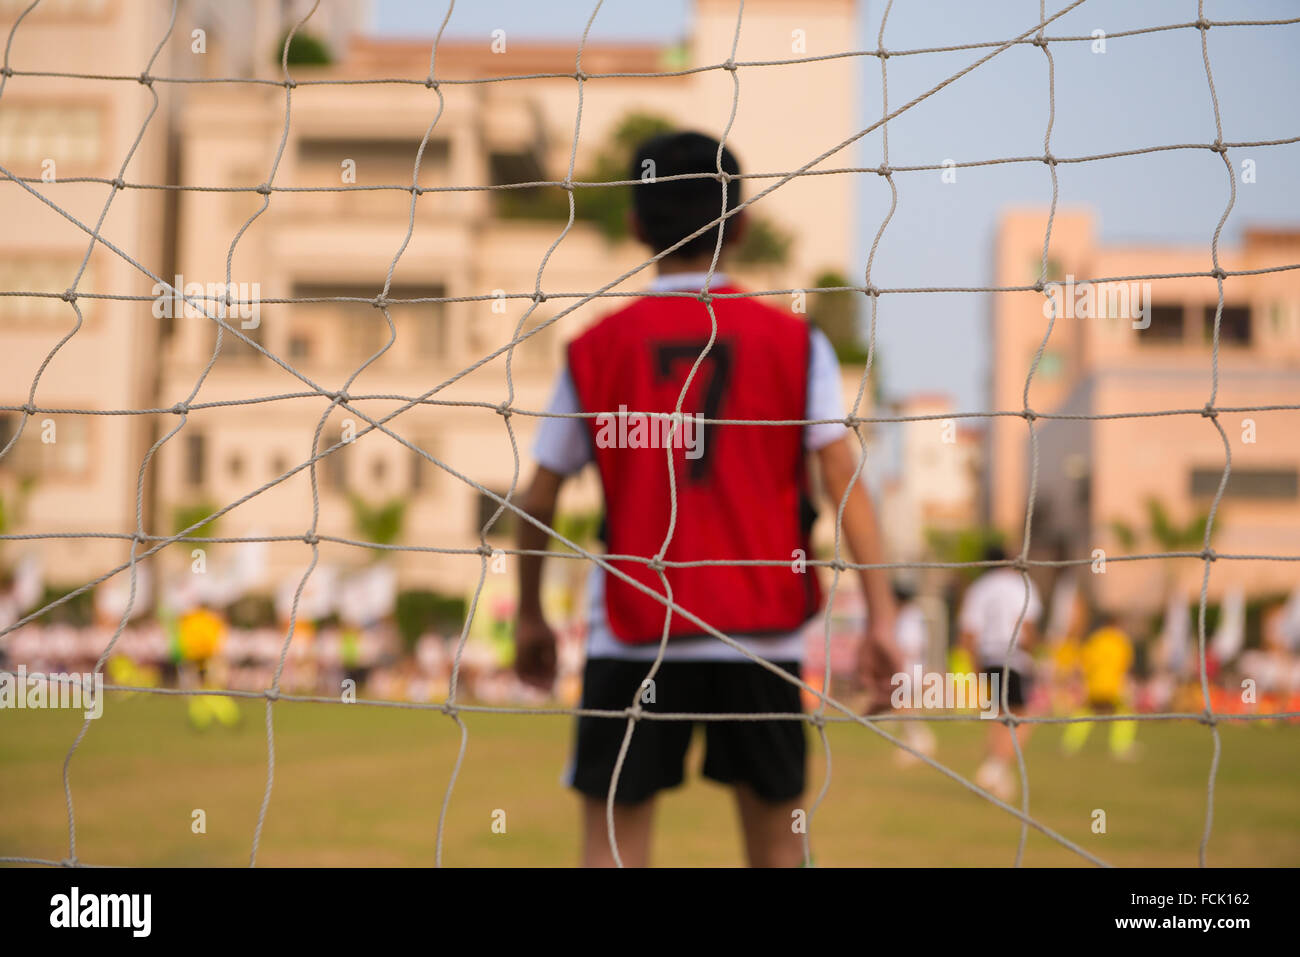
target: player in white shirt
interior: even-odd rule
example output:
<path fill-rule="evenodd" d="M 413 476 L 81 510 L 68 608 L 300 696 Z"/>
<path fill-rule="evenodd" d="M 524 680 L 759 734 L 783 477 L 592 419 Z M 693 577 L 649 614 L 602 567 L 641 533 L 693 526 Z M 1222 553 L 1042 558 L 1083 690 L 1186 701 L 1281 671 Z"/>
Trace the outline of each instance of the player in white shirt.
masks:
<path fill-rule="evenodd" d="M 1002 670 L 1007 665 L 1006 689 L 1007 703 L 1013 713 L 1020 714 L 1028 699 L 1033 663 L 1030 652 L 1038 640 L 1037 624 L 1042 614 L 1041 599 L 1032 581 L 1028 581 L 1028 601 L 1026 606 L 1026 579 L 1019 570 L 1007 567 L 995 567 L 984 573 L 969 586 L 962 600 L 958 623 L 961 645 L 972 657 L 981 673 L 997 676 L 1000 703 Z M 990 726 L 985 758 L 975 776 L 975 783 L 1005 801 L 1015 794 L 1015 779 L 1010 767 L 1015 755 L 1010 733 L 998 722 Z M 990 562 L 1007 561 L 1006 553 L 999 545 L 986 548 L 984 560 Z M 1019 724 L 1015 731 L 1022 750 L 1029 735 L 1031 725 Z M 1022 609 L 1024 617 L 1009 660 L 1007 656 Z"/>
<path fill-rule="evenodd" d="M 901 670 L 909 675 L 918 664 L 924 673 L 927 663 L 927 651 L 929 643 L 929 629 L 922 608 L 915 599 L 914 589 L 895 580 L 894 593 L 897 610 L 895 622 L 895 641 L 901 660 Z M 936 747 L 936 738 L 928 723 L 919 720 L 905 722 L 901 730 L 901 736 L 904 742 L 923 755 L 933 757 Z M 918 759 L 905 750 L 899 749 L 895 753 L 895 761 L 900 766 L 905 767 L 920 763 Z"/>

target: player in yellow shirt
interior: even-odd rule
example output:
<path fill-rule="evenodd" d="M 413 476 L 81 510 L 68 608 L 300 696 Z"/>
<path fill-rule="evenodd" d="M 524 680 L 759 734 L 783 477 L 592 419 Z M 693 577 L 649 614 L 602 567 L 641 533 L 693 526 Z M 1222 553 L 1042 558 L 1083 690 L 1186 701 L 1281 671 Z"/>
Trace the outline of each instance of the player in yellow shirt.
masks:
<path fill-rule="evenodd" d="M 1103 613 L 1099 626 L 1084 641 L 1078 651 L 1077 668 L 1083 679 L 1084 703 L 1082 714 L 1115 714 L 1127 698 L 1128 676 L 1134 660 L 1133 644 L 1112 613 Z M 1110 721 L 1109 745 L 1112 755 L 1122 758 L 1132 756 L 1138 723 L 1131 721 Z M 1078 753 L 1091 732 L 1092 722 L 1080 721 L 1068 725 L 1063 738 L 1063 747 L 1067 754 Z"/>
<path fill-rule="evenodd" d="M 195 689 L 205 689 L 209 682 L 211 669 L 225 638 L 226 624 L 222 616 L 210 609 L 200 606 L 179 615 L 176 637 L 178 657 L 185 666 L 183 684 Z M 200 731 L 209 727 L 214 719 L 227 726 L 233 726 L 238 723 L 240 715 L 238 705 L 228 695 L 196 694 L 188 701 L 188 713 L 191 724 Z"/>
<path fill-rule="evenodd" d="M 1051 651 L 1049 658 L 1052 677 L 1051 702 L 1053 714 L 1073 714 L 1077 712 L 1085 699 L 1081 671 L 1082 641 L 1078 635 L 1072 633 L 1064 636 Z"/>

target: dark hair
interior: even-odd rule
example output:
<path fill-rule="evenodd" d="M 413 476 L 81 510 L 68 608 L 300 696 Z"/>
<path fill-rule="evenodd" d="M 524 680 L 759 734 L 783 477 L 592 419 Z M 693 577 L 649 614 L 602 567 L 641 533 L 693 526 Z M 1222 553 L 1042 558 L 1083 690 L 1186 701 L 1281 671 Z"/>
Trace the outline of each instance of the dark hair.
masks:
<path fill-rule="evenodd" d="M 897 578 L 892 581 L 892 589 L 895 600 L 900 605 L 910 602 L 915 598 L 916 590 L 911 583 Z"/>
<path fill-rule="evenodd" d="M 1118 613 L 1112 610 L 1101 608 L 1096 608 L 1093 613 L 1092 630 L 1110 627 L 1117 627 L 1120 623 Z"/>
<path fill-rule="evenodd" d="M 661 182 L 662 177 L 696 173 L 717 174 L 719 140 L 697 132 L 672 132 L 658 135 L 642 143 L 635 152 L 628 178 L 638 181 L 633 188 L 633 208 L 649 244 L 657 254 L 719 217 L 722 210 L 723 185 L 719 179 L 703 177 Z M 676 249 L 670 256 L 693 257 L 712 252 L 717 247 L 719 228 L 726 225 L 725 221 Z M 721 158 L 721 169 L 734 177 L 740 173 L 740 167 L 733 154 L 724 147 Z M 727 185 L 727 209 L 733 209 L 740 203 L 741 181 L 732 179 Z M 647 159 L 653 162 L 653 179 L 643 180 Z"/>
<path fill-rule="evenodd" d="M 982 559 L 986 562 L 1005 562 L 1007 559 L 1007 554 L 1002 544 L 995 542 L 991 542 L 985 546 Z"/>

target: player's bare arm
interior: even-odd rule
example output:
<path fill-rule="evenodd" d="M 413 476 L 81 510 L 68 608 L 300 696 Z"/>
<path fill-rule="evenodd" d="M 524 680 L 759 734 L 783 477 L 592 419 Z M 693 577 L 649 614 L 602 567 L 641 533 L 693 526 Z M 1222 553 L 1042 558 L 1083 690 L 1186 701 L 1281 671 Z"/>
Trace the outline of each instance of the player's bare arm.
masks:
<path fill-rule="evenodd" d="M 861 481 L 853 482 L 857 466 L 858 444 L 853 436 L 847 435 L 817 451 L 824 490 L 833 508 L 837 508 L 851 482 L 854 486 L 845 504 L 842 526 L 844 539 L 855 562 L 861 564 L 881 564 L 885 561 L 881 537 L 873 503 L 865 485 Z M 858 654 L 859 677 L 877 702 L 888 699 L 891 678 L 901 667 L 899 654 L 894 641 L 895 604 L 887 570 L 880 568 L 859 569 L 861 586 L 867 603 L 868 623 Z"/>
<path fill-rule="evenodd" d="M 520 554 L 519 559 L 519 595 L 514 634 L 516 648 L 515 669 L 521 680 L 528 684 L 548 691 L 554 682 L 556 669 L 556 641 L 554 632 L 544 618 L 540 597 L 540 584 L 544 556 L 540 554 Z M 552 526 L 559 493 L 565 476 L 539 465 L 519 504 L 521 508 L 546 526 Z M 529 521 L 519 521 L 516 539 L 520 552 L 543 552 L 549 541 L 549 534 Z"/>
<path fill-rule="evenodd" d="M 1040 637 L 1038 628 L 1035 622 L 1027 621 L 1022 622 L 1020 631 L 1018 636 L 1017 645 L 1026 652 L 1032 652 L 1037 648 Z"/>

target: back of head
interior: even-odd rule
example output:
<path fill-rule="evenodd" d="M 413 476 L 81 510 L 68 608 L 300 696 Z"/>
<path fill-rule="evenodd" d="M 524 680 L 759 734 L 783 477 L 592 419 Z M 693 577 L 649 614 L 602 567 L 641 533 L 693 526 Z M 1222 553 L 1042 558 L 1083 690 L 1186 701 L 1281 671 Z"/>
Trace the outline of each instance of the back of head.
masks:
<path fill-rule="evenodd" d="M 1105 608 L 1099 608 L 1095 610 L 1093 618 L 1093 632 L 1109 629 L 1125 630 L 1122 626 L 1121 618 L 1115 611 Z"/>
<path fill-rule="evenodd" d="M 638 181 L 633 188 L 633 208 L 647 241 L 655 253 L 662 252 L 719 217 L 722 213 L 723 183 L 717 178 L 719 141 L 699 132 L 673 132 L 658 135 L 641 144 L 634 156 L 629 178 Z M 719 227 L 715 226 L 676 249 L 670 256 L 688 258 L 710 254 L 717 247 Z M 721 169 L 733 177 L 741 172 L 738 163 L 730 151 L 724 147 L 721 158 Z M 731 180 L 726 187 L 727 209 L 734 209 L 740 201 L 740 180 Z M 665 182 L 663 178 L 690 174 L 711 174 Z"/>
<path fill-rule="evenodd" d="M 1007 554 L 1004 547 L 999 543 L 995 542 L 991 542 L 984 547 L 983 556 L 983 561 L 990 563 L 1000 563 L 1007 561 Z"/>
<path fill-rule="evenodd" d="M 899 606 L 909 603 L 916 597 L 916 590 L 912 583 L 900 578 L 894 578 L 891 584 L 893 595 L 896 602 Z"/>

